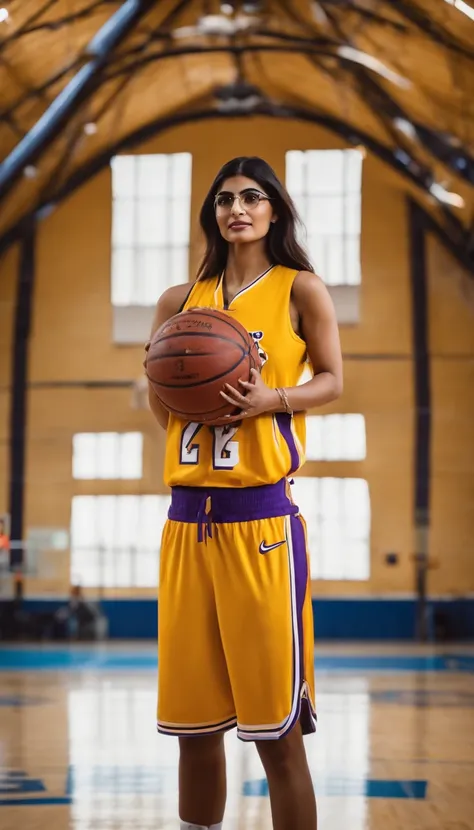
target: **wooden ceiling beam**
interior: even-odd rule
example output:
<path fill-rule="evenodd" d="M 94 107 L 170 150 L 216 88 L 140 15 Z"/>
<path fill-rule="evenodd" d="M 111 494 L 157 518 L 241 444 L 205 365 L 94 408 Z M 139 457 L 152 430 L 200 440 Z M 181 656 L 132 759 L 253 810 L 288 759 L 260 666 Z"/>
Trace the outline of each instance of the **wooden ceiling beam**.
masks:
<path fill-rule="evenodd" d="M 0 165 L 0 200 L 4 198 L 25 167 L 35 162 L 45 149 L 58 134 L 74 113 L 95 87 L 97 77 L 101 72 L 111 53 L 130 33 L 145 14 L 156 4 L 157 0 L 126 0 L 117 12 L 110 17 L 88 44 L 85 50 L 83 65 L 51 104 L 40 119 Z"/>
<path fill-rule="evenodd" d="M 95 0 L 89 6 L 85 7 L 78 11 L 56 19 L 51 19 L 41 22 L 36 22 L 59 0 L 50 0 L 46 4 L 27 20 L 23 26 L 1 41 L 0 46 L 0 51 L 4 50 L 13 43 L 26 35 L 44 30 L 55 31 L 92 15 L 97 8 L 103 5 L 109 4 L 112 0 Z M 119 0 L 113 0 L 114 5 L 119 5 Z"/>
<path fill-rule="evenodd" d="M 334 8 L 341 8 L 345 11 L 351 11 L 356 13 L 361 17 L 371 22 L 389 27 L 403 34 L 408 30 L 406 24 L 359 5 L 355 0 L 320 0 L 321 7 L 331 6 Z"/>
<path fill-rule="evenodd" d="M 421 8 L 411 0 L 383 0 L 381 1 L 396 11 L 403 17 L 408 20 L 427 36 L 447 48 L 474 61 L 474 50 L 470 48 L 452 35 L 432 18 Z"/>

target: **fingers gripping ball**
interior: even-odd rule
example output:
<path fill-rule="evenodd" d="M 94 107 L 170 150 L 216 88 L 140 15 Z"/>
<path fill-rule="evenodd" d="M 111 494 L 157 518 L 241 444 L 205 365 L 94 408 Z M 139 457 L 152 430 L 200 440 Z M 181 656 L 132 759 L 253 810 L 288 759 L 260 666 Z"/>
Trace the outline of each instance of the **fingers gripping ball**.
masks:
<path fill-rule="evenodd" d="M 260 369 L 261 363 L 255 342 L 243 326 L 224 311 L 199 308 L 179 313 L 171 318 L 157 330 L 150 344 L 145 361 L 145 372 L 160 402 L 168 411 L 184 419 L 203 423 L 218 424 L 227 415 L 236 414 L 237 410 L 219 395 L 226 382 L 237 388 L 239 380 L 249 381 L 252 368 Z"/>

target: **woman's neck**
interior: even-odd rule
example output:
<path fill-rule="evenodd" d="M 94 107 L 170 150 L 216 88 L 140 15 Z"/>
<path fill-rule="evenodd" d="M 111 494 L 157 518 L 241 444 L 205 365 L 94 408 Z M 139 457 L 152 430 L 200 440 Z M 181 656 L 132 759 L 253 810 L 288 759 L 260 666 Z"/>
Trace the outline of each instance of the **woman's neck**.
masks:
<path fill-rule="evenodd" d="M 250 243 L 243 245 L 236 245 L 230 246 L 225 271 L 225 280 L 227 285 L 240 288 L 251 282 L 272 265 L 265 251 L 259 243 L 258 247 Z"/>

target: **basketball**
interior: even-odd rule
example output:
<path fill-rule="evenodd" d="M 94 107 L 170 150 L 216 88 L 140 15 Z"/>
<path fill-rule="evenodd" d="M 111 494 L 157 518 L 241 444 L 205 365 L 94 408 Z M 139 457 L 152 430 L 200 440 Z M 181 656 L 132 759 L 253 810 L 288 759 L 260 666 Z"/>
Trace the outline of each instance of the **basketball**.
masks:
<path fill-rule="evenodd" d="M 242 325 L 225 312 L 208 308 L 199 308 L 179 313 L 172 317 L 155 333 L 146 356 L 145 372 L 162 405 L 170 412 L 187 420 L 216 425 L 225 422 L 225 416 L 235 414 L 239 411 L 226 402 L 219 394 L 226 382 L 237 389 L 239 379 L 249 381 L 251 368 L 260 368 L 260 360 L 255 342 Z"/>

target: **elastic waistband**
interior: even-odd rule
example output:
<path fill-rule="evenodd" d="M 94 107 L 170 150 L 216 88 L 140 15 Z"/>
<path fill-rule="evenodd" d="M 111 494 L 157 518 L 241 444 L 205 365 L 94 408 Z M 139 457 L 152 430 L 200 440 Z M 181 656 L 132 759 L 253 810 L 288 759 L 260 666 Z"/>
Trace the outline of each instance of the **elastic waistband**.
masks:
<path fill-rule="evenodd" d="M 176 486 L 172 488 L 171 503 L 168 513 L 168 518 L 176 521 L 192 523 L 212 522 L 216 524 L 256 520 L 296 514 L 299 508 L 289 498 L 289 484 L 285 478 L 275 484 L 243 488 L 208 488 Z"/>

